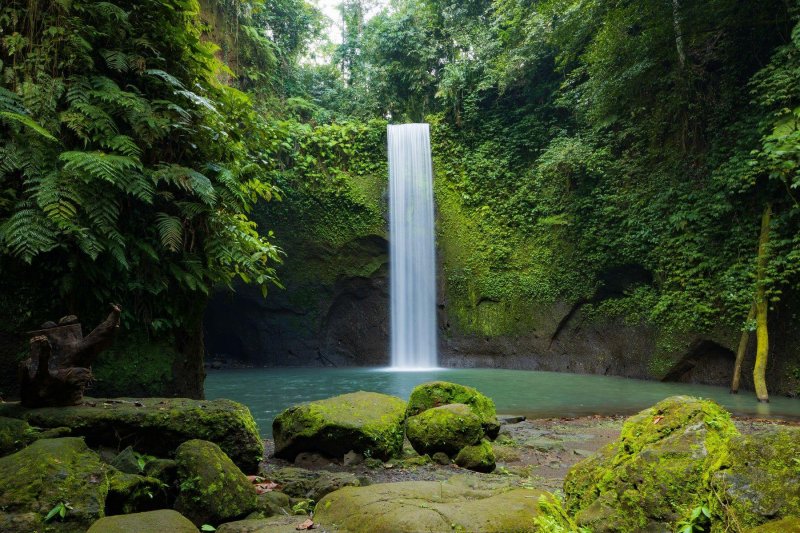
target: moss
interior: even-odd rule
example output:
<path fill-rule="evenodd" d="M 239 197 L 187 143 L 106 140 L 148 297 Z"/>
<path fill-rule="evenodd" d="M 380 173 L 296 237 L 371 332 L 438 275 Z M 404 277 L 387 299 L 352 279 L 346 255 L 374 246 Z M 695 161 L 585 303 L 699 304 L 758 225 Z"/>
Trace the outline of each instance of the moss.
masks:
<path fill-rule="evenodd" d="M 483 440 L 479 444 L 465 447 L 459 451 L 455 458 L 455 463 L 460 467 L 479 472 L 488 473 L 494 471 L 496 464 L 494 451 L 491 444 L 487 441 Z"/>
<path fill-rule="evenodd" d="M 736 436 L 728 443 L 726 455 L 720 464 L 720 469 L 713 474 L 711 481 L 712 492 L 718 497 L 712 499 L 714 514 L 719 518 L 716 530 L 723 531 L 735 527 L 753 527 L 777 517 L 800 516 L 800 428 L 782 428 L 744 436 Z"/>
<path fill-rule="evenodd" d="M 800 517 L 789 517 L 791 518 L 786 518 L 769 522 L 755 528 L 747 530 L 747 533 L 800 533 Z"/>
<path fill-rule="evenodd" d="M 257 508 L 255 490 L 247 478 L 218 446 L 211 442 L 195 439 L 181 444 L 176 451 L 176 461 L 178 465 L 178 479 L 180 483 L 180 491 L 174 507 L 198 526 L 204 523 L 217 524 L 243 517 Z"/>
<path fill-rule="evenodd" d="M 183 441 L 198 438 L 217 443 L 245 471 L 255 471 L 263 455 L 263 445 L 254 420 L 247 407 L 229 400 L 202 401 L 179 398 L 120 398 L 109 400 L 86 398 L 83 404 L 69 407 L 26 409 L 15 404 L 0 404 L 0 415 L 7 414 L 24 419 L 30 424 L 44 428 L 69 427 L 75 435 L 85 436 L 90 445 L 107 445 L 115 448 L 134 442 L 139 451 L 158 456 L 171 454 Z"/>
<path fill-rule="evenodd" d="M 708 481 L 726 455 L 728 440 L 738 434 L 727 412 L 713 402 L 682 396 L 667 399 L 625 421 L 619 440 L 595 455 L 574 466 L 569 472 L 564 483 L 567 507 L 581 525 L 600 531 L 628 531 L 665 528 L 688 515 L 692 508 L 708 496 Z"/>
<path fill-rule="evenodd" d="M 129 533 L 133 531 L 140 533 L 160 533 L 164 532 L 177 533 L 197 533 L 197 528 L 187 519 L 174 510 L 165 510 L 167 509 L 120 516 L 105 517 L 94 523 L 87 533 Z"/>
<path fill-rule="evenodd" d="M 417 415 L 408 418 L 406 422 L 406 434 L 414 449 L 420 454 L 433 454 L 440 452 L 453 456 L 465 447 L 478 443 L 483 435 L 483 431 L 480 420 L 466 404 L 454 403 L 426 410 Z"/>
<path fill-rule="evenodd" d="M 458 403 L 467 405 L 474 414 L 479 418 L 487 436 L 492 439 L 496 438 L 499 432 L 500 425 L 496 415 L 496 409 L 492 400 L 475 389 L 464 385 L 441 381 L 436 381 L 421 384 L 414 388 L 409 399 L 406 416 L 413 416 L 431 408 L 449 404 Z"/>
<path fill-rule="evenodd" d="M 6 455 L 20 449 L 33 440 L 35 440 L 36 430 L 30 426 L 27 422 L 18 419 L 5 417 L 0 417 L 0 456 Z"/>
<path fill-rule="evenodd" d="M 48 512 L 59 503 L 68 502 L 71 506 L 63 522 L 52 523 L 54 530 L 68 532 L 85 531 L 93 521 L 103 516 L 106 497 L 109 487 L 105 466 L 101 462 L 99 456 L 88 448 L 83 439 L 71 437 L 56 439 L 40 439 L 18 452 L 0 459 L 0 508 L 5 513 L 21 517 L 28 515 L 33 523 L 40 523 Z"/>
<path fill-rule="evenodd" d="M 109 490 L 106 502 L 105 511 L 107 515 L 126 514 L 157 509 L 168 505 L 168 496 L 165 485 L 156 478 L 120 472 L 112 470 L 109 479 Z"/>
<path fill-rule="evenodd" d="M 172 367 L 177 357 L 181 357 L 170 342 L 164 341 L 154 342 L 148 339 L 133 335 L 118 338 L 110 348 L 100 354 L 93 366 L 95 380 L 90 391 L 91 395 L 100 396 L 139 395 L 144 396 L 164 396 L 169 394 L 173 383 Z"/>
<path fill-rule="evenodd" d="M 403 421 L 406 405 L 402 399 L 382 394 L 361 391 L 292 407 L 279 414 L 273 422 L 276 456 L 293 460 L 298 453 L 305 451 L 319 452 L 334 457 L 341 457 L 350 450 L 384 460 L 400 454 L 403 442 Z"/>

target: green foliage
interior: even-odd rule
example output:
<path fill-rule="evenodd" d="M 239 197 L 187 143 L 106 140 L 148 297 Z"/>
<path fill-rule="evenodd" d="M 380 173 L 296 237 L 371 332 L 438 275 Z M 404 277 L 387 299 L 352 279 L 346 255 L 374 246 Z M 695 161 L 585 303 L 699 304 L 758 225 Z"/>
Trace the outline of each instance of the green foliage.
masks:
<path fill-rule="evenodd" d="M 90 320 L 102 313 L 109 300 L 123 304 L 125 327 L 155 332 L 198 327 L 198 308 L 216 283 L 231 286 L 235 279 L 259 285 L 264 292 L 276 281 L 273 265 L 280 261 L 280 252 L 247 216 L 257 200 L 277 197 L 266 156 L 273 132 L 263 118 L 254 112 L 251 98 L 220 81 L 231 70 L 215 56 L 216 47 L 203 36 L 208 27 L 197 19 L 200 7 L 195 0 L 176 0 L 169 2 L 59 2 L 43 10 L 34 2 L 17 0 L 5 3 L 0 13 L 0 69 L 0 248 L 7 257 L 2 270 L 11 274 L 15 260 L 54 282 L 52 298 L 66 302 L 69 310 Z M 36 317 L 40 322 L 47 309 L 39 309 Z M 259 41 L 262 53 L 270 44 Z"/>
<path fill-rule="evenodd" d="M 49 523 L 57 518 L 62 521 L 64 520 L 68 512 L 68 511 L 72 509 L 71 505 L 67 502 L 62 501 L 59 502 L 45 515 L 44 520 L 45 523 Z"/>
<path fill-rule="evenodd" d="M 690 533 L 707 531 L 707 529 L 710 525 L 711 521 L 711 511 L 704 505 L 693 508 L 688 519 L 678 522 L 677 527 L 677 533 Z"/>

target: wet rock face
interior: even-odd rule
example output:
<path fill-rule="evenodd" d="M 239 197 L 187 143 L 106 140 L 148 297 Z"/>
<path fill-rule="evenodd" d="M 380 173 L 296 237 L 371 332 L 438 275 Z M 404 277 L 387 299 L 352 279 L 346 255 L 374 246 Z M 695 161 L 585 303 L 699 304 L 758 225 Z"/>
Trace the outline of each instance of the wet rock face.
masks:
<path fill-rule="evenodd" d="M 358 453 L 385 460 L 400 453 L 403 441 L 403 426 L 406 402 L 398 398 L 382 394 L 362 391 L 291 407 L 277 416 L 273 423 L 276 456 L 293 461 L 300 452 L 318 452 L 330 457 L 340 458 L 352 450 Z"/>
<path fill-rule="evenodd" d="M 336 249 L 322 248 L 312 249 L 307 242 L 304 249 L 293 248 L 293 253 L 279 269 L 279 276 L 287 290 L 273 290 L 266 299 L 252 287 L 238 287 L 236 293 L 220 292 L 213 297 L 207 309 L 204 323 L 206 346 L 211 360 L 231 361 L 262 366 L 377 366 L 389 364 L 389 324 L 388 242 L 382 236 L 370 235 L 353 240 Z"/>

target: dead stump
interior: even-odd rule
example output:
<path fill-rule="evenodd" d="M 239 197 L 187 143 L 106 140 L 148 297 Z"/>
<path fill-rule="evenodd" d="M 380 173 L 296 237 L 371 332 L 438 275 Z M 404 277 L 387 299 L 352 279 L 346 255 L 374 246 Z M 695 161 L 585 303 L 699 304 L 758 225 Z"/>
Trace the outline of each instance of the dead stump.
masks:
<path fill-rule="evenodd" d="M 42 329 L 30 332 L 31 356 L 21 362 L 19 367 L 21 403 L 28 407 L 57 406 L 76 405 L 82 401 L 84 390 L 92 378 L 91 364 L 100 353 L 111 345 L 120 323 L 120 306 L 113 304 L 109 316 L 87 336 L 83 337 L 81 326 L 74 314 L 64 317 L 57 324 L 50 322 L 43 324 Z"/>

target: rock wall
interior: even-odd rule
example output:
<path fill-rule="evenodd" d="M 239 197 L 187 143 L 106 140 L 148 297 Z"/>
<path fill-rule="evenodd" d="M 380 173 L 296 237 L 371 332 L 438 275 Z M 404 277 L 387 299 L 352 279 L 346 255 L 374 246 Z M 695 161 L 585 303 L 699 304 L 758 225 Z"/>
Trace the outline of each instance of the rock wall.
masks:
<path fill-rule="evenodd" d="M 470 166 L 468 152 L 453 152 L 455 145 L 439 146 L 434 142 L 435 193 L 437 210 L 438 300 L 440 363 L 448 367 L 487 367 L 571 372 L 720 385 L 729 385 L 739 333 L 735 328 L 722 326 L 705 333 L 668 329 L 647 322 L 649 296 L 658 291 L 656 276 L 637 263 L 600 268 L 572 249 L 568 234 L 558 224 L 534 235 L 488 222 L 483 213 L 492 206 L 476 205 L 459 184 L 479 170 Z M 389 312 L 386 168 L 384 162 L 382 134 L 369 136 L 370 148 L 356 152 L 374 163 L 357 167 L 370 169 L 364 173 L 340 173 L 337 189 L 321 187 L 301 190 L 281 204 L 262 206 L 256 216 L 261 227 L 275 228 L 275 240 L 289 253 L 278 273 L 287 289 L 272 291 L 267 299 L 247 288 L 214 296 L 206 314 L 207 360 L 216 365 L 231 362 L 260 366 L 386 365 L 389 360 Z M 788 301 L 773 311 L 770 323 L 772 344 L 768 373 L 769 390 L 776 394 L 797 394 L 800 389 L 800 334 L 791 310 L 799 307 Z M 752 388 L 753 338 L 742 374 L 742 388 Z"/>

